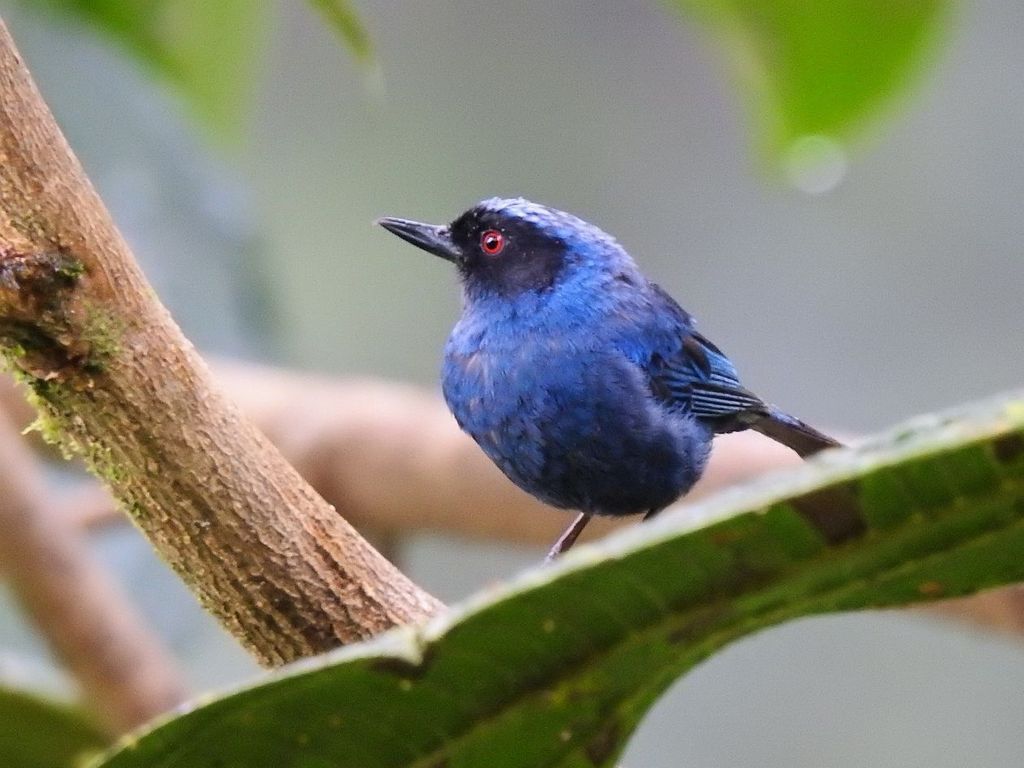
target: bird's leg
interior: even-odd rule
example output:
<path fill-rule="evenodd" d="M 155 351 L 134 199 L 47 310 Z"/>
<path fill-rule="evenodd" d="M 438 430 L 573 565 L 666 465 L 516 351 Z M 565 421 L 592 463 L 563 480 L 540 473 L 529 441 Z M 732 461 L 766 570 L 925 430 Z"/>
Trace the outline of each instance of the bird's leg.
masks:
<path fill-rule="evenodd" d="M 642 521 L 647 521 L 651 519 L 661 512 L 665 508 L 657 508 L 651 509 L 643 515 Z"/>
<path fill-rule="evenodd" d="M 545 562 L 549 562 L 570 549 L 591 519 L 592 515 L 585 513 L 579 513 L 572 523 L 561 535 L 552 546 L 545 559 Z"/>

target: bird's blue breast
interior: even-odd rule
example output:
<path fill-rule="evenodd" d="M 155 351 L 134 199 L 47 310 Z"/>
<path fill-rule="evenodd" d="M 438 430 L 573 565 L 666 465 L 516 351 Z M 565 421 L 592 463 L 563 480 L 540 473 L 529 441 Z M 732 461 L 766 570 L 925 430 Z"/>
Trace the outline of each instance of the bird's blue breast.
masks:
<path fill-rule="evenodd" d="M 554 294 L 529 294 L 513 302 L 477 296 L 465 309 L 447 344 L 442 379 L 444 396 L 461 427 L 471 435 L 495 463 L 520 487 L 552 505 L 600 514 L 631 514 L 664 507 L 693 485 L 706 463 L 711 437 L 709 428 L 680 410 L 670 409 L 653 397 L 644 364 L 660 348 L 679 344 L 679 321 L 659 313 L 642 291 L 615 291 L 615 285 L 564 285 Z"/>

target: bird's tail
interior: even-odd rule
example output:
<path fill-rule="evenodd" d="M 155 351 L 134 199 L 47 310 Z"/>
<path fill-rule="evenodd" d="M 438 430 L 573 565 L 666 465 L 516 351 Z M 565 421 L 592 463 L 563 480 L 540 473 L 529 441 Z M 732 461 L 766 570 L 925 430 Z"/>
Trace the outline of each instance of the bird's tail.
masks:
<path fill-rule="evenodd" d="M 765 414 L 748 426 L 753 429 L 792 449 L 803 458 L 833 447 L 840 447 L 841 443 L 798 419 L 772 406 L 768 406 Z"/>

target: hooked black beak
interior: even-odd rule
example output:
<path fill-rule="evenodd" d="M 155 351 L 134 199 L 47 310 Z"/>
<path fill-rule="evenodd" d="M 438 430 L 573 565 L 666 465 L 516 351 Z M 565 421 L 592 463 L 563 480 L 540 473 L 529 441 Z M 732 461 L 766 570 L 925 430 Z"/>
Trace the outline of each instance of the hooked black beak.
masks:
<path fill-rule="evenodd" d="M 376 223 L 402 239 L 430 253 L 452 262 L 459 262 L 460 252 L 452 241 L 448 227 L 440 225 L 435 225 L 397 218 L 384 217 L 379 219 Z"/>

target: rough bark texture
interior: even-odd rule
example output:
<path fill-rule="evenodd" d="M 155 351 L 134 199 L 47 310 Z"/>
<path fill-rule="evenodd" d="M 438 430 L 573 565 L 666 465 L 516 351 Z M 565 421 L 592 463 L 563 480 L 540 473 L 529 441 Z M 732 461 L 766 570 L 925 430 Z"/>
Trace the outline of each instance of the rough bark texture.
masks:
<path fill-rule="evenodd" d="M 112 734 L 124 733 L 181 703 L 187 695 L 183 680 L 173 659 L 147 627 L 85 545 L 79 528 L 52 504 L 32 455 L 5 415 L 0 415 L 0 568 L 21 607 L 77 682 L 84 700 Z"/>
<path fill-rule="evenodd" d="M 0 24 L 0 345 L 34 393 L 44 431 L 73 453 L 82 454 L 169 563 L 211 611 L 265 664 L 279 664 L 373 635 L 394 625 L 421 620 L 441 607 L 375 551 L 310 488 L 269 443 L 212 384 L 207 369 L 156 298 L 41 99 L 8 34 Z"/>

